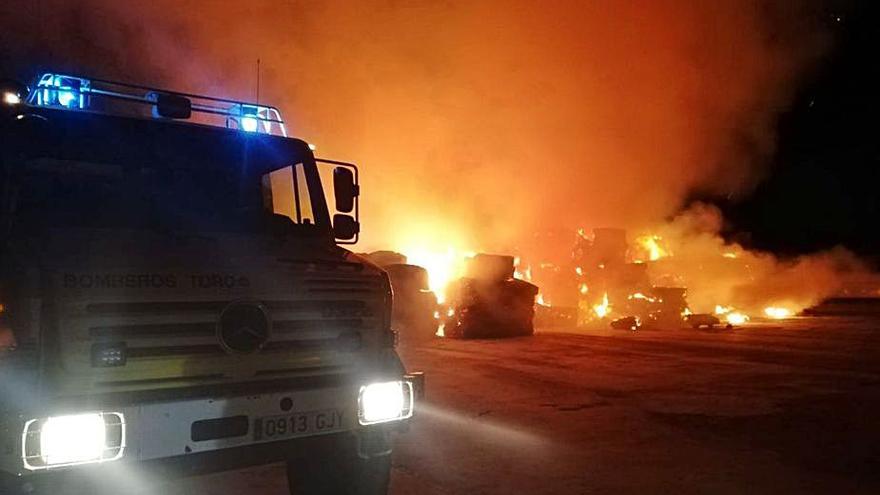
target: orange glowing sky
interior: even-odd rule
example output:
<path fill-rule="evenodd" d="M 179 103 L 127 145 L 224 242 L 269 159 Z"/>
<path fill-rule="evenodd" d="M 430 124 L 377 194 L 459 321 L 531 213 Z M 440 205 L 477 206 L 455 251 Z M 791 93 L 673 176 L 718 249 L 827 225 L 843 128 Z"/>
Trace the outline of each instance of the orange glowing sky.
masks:
<path fill-rule="evenodd" d="M 772 125 L 798 75 L 820 51 L 823 41 L 803 20 L 798 8 L 751 1 L 402 2 L 396 1 L 351 2 L 205 1 L 158 0 L 138 3 L 84 0 L 73 6 L 62 0 L 10 1 L 0 7 L 0 15 L 21 14 L 2 36 L 9 49 L 3 65 L 21 69 L 24 56 L 36 64 L 240 98 L 255 97 L 256 59 L 263 61 L 261 99 L 281 106 L 294 133 L 318 145 L 319 155 L 358 162 L 363 168 L 364 248 L 401 244 L 401 235 L 495 249 L 515 244 L 534 228 L 648 224 L 676 211 L 686 193 L 696 187 L 734 192 L 754 181 L 763 158 L 773 145 Z"/>

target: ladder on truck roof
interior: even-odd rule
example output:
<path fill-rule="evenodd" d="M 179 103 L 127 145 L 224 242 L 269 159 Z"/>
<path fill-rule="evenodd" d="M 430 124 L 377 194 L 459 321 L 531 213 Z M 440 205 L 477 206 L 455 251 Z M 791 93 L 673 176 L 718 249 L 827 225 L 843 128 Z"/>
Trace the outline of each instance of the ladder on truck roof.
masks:
<path fill-rule="evenodd" d="M 27 99 L 28 105 L 60 108 L 70 110 L 87 110 L 108 113 L 108 105 L 98 105 L 97 100 L 104 99 L 117 104 L 150 105 L 153 118 L 196 121 L 200 123 L 251 132 L 287 137 L 286 126 L 280 112 L 276 107 L 241 101 L 167 90 L 120 82 L 54 73 L 45 73 L 36 82 Z"/>

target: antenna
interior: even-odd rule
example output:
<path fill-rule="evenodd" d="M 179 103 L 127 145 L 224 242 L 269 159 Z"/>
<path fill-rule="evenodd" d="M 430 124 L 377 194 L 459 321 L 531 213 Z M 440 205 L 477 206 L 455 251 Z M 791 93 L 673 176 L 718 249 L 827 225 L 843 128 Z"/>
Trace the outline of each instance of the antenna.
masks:
<path fill-rule="evenodd" d="M 260 98 L 260 69 L 261 61 L 259 57 L 256 62 L 256 103 L 259 104 Z"/>

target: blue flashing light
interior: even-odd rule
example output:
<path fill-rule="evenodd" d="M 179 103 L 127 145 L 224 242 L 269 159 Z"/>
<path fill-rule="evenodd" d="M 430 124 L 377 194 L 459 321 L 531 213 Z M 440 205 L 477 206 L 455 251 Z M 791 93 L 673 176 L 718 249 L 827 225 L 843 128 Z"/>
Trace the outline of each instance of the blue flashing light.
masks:
<path fill-rule="evenodd" d="M 241 118 L 240 119 L 240 125 L 241 129 L 247 132 L 259 132 L 259 124 L 261 119 L 260 112 L 261 108 L 256 106 L 248 105 L 242 105 L 240 109 Z"/>
<path fill-rule="evenodd" d="M 45 74 L 40 78 L 31 102 L 39 106 L 58 106 L 69 109 L 84 109 L 88 107 L 87 95 L 90 91 L 91 85 L 90 80 L 57 74 Z"/>
<path fill-rule="evenodd" d="M 276 132 L 281 135 L 287 136 L 285 125 L 281 117 L 280 113 L 276 108 L 251 104 L 239 104 L 232 108 L 233 118 L 230 120 L 235 123 L 238 129 L 251 133 L 259 133 L 272 134 Z"/>
<path fill-rule="evenodd" d="M 253 117 L 243 117 L 241 120 L 241 125 L 243 130 L 247 132 L 256 132 L 258 129 L 258 120 Z"/>

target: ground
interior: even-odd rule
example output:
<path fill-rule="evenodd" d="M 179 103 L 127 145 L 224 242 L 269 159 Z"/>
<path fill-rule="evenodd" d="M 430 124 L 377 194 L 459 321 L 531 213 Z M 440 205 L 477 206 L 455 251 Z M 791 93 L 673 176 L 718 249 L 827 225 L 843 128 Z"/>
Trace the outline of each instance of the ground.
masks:
<path fill-rule="evenodd" d="M 663 332 L 598 330 L 582 333 L 542 332 L 532 338 L 488 341 L 438 341 L 426 346 L 401 348 L 407 366 L 427 373 L 428 397 L 410 432 L 396 437 L 392 494 L 579 494 L 583 493 L 680 494 L 880 493 L 880 334 L 876 320 L 804 318 L 728 330 Z M 286 489 L 282 466 L 270 466 L 178 481 L 163 491 L 176 494 L 284 494 Z"/>

